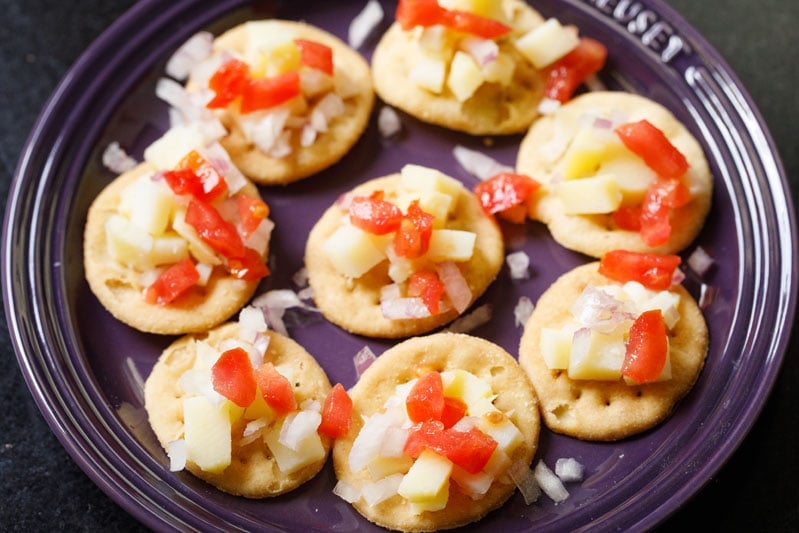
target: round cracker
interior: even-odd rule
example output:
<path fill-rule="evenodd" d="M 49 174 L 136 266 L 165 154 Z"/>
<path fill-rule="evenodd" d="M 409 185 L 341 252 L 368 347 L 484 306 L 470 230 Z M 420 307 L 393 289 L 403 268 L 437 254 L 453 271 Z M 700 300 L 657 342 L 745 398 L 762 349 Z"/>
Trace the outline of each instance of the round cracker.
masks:
<path fill-rule="evenodd" d="M 309 284 L 313 288 L 316 305 L 327 319 L 349 332 L 372 337 L 397 338 L 424 333 L 450 322 L 459 315 L 455 309 L 428 317 L 416 319 L 388 319 L 383 316 L 380 305 L 380 293 L 382 288 L 392 282 L 388 275 L 388 261 L 384 261 L 357 279 L 351 279 L 339 273 L 328 260 L 322 248 L 324 241 L 339 227 L 348 212 L 337 205 L 329 207 L 310 231 L 305 252 L 305 264 L 307 268 Z M 501 233 L 495 221 L 484 213 L 476 197 L 464 187 L 447 222 L 447 228 L 471 231 L 477 234 L 473 257 L 467 262 L 457 263 L 472 292 L 472 303 L 483 293 L 500 272 L 504 259 L 504 245 Z M 368 196 L 372 191 L 383 190 L 387 201 L 396 201 L 396 192 L 400 174 L 388 176 L 371 180 L 355 188 L 351 193 Z"/>
<path fill-rule="evenodd" d="M 143 163 L 117 177 L 95 199 L 89 209 L 84 234 L 84 262 L 85 276 L 92 291 L 101 303 L 115 318 L 140 331 L 162 334 L 180 334 L 204 331 L 230 318 L 251 298 L 258 286 L 259 281 L 245 281 L 234 278 L 220 268 L 215 268 L 205 287 L 195 286 L 168 305 L 149 304 L 145 301 L 139 279 L 142 273 L 119 262 L 109 254 L 105 229 L 106 221 L 117 212 L 123 190 L 141 176 L 155 172 L 155 167 L 148 163 Z M 248 183 L 241 193 L 258 198 L 258 192 L 254 185 Z"/>
<path fill-rule="evenodd" d="M 372 57 L 372 72 L 375 91 L 382 100 L 425 122 L 476 135 L 511 134 L 526 131 L 538 115 L 538 106 L 544 95 L 544 75 L 521 55 L 511 41 L 518 33 L 535 27 L 544 22 L 543 17 L 526 3 L 519 0 L 504 0 L 506 13 L 510 13 L 510 25 L 516 30 L 511 35 L 498 40 L 500 51 L 510 56 L 515 64 L 515 68 L 512 83 L 506 87 L 496 83 L 484 83 L 466 102 L 459 102 L 446 85 L 440 94 L 435 94 L 420 87 L 408 75 L 416 65 L 418 45 L 413 31 L 403 31 L 398 22 L 393 23 L 381 38 Z"/>
<path fill-rule="evenodd" d="M 322 437 L 322 442 L 326 452 L 325 458 L 290 474 L 282 474 L 263 440 L 258 439 L 244 446 L 239 444 L 246 422 L 242 418 L 232 427 L 232 462 L 222 473 L 207 473 L 189 461 L 185 466 L 191 473 L 225 492 L 250 498 L 263 498 L 276 496 L 292 490 L 314 477 L 325 464 L 331 445 L 330 438 Z M 183 437 L 183 424 L 182 401 L 187 395 L 178 384 L 180 376 L 192 366 L 196 355 L 195 341 L 203 340 L 214 346 L 219 346 L 224 340 L 238 337 L 239 329 L 238 323 L 227 323 L 213 329 L 207 333 L 184 336 L 173 343 L 162 353 L 145 383 L 145 406 L 151 427 L 164 450 L 170 442 Z M 270 341 L 265 359 L 277 365 L 287 365 L 293 367 L 294 391 L 300 404 L 307 399 L 313 399 L 323 403 L 331 388 L 328 378 L 315 359 L 301 346 L 291 339 L 268 330 Z"/>
<path fill-rule="evenodd" d="M 564 247 L 598 258 L 608 251 L 616 249 L 664 254 L 676 253 L 688 246 L 700 232 L 710 208 L 713 185 L 712 175 L 700 144 L 692 134 L 662 105 L 642 96 L 623 92 L 601 91 L 581 95 L 560 107 L 554 114 L 542 118 L 535 122 L 522 141 L 517 158 L 517 170 L 543 183 L 542 193 L 531 207 L 531 217 L 546 223 L 554 239 Z M 654 247 L 647 246 L 636 232 L 614 228 L 611 215 L 570 215 L 565 213 L 561 201 L 553 194 L 546 194 L 547 186 L 553 182 L 555 169 L 561 161 L 563 153 L 553 158 L 551 152 L 553 144 L 562 144 L 563 139 L 572 139 L 580 128 L 581 118 L 588 114 L 611 117 L 614 112 L 620 112 L 631 122 L 646 119 L 662 130 L 669 140 L 685 155 L 690 167 L 685 179 L 692 192 L 692 200 L 686 205 L 675 210 L 671 217 L 672 233 L 665 244 Z"/>
<path fill-rule="evenodd" d="M 598 261 L 578 267 L 564 274 L 540 297 L 531 316 L 525 326 L 519 349 L 519 363 L 528 375 L 539 397 L 542 417 L 546 426 L 556 432 L 591 441 L 611 441 L 625 438 L 653 427 L 666 419 L 677 403 L 691 389 L 704 365 L 708 347 L 708 330 L 702 313 L 692 296 L 681 286 L 672 287 L 681 296 L 678 310 L 681 317 L 670 334 L 670 353 L 672 376 L 670 380 L 646 384 L 628 385 L 623 381 L 573 380 L 567 376 L 567 372 L 550 370 L 546 365 L 540 351 L 541 329 L 548 327 L 559 327 L 571 318 L 570 307 L 587 285 L 600 286 L 616 283 L 598 273 Z"/>
<path fill-rule="evenodd" d="M 283 27 L 293 32 L 296 37 L 311 40 L 327 45 L 333 50 L 335 86 L 345 86 L 352 89 L 354 95 L 344 100 L 345 112 L 331 121 L 326 132 L 319 134 L 314 143 L 306 147 L 301 145 L 299 135 L 291 135 L 291 152 L 287 157 L 275 158 L 261 151 L 246 139 L 237 120 L 237 113 L 228 109 L 218 111 L 218 116 L 230 133 L 219 141 L 227 151 L 235 164 L 244 174 L 257 183 L 269 185 L 287 184 L 312 175 L 338 162 L 354 145 L 366 129 L 375 100 L 369 65 L 361 55 L 335 36 L 321 29 L 305 23 L 285 20 L 274 20 Z M 214 42 L 215 54 L 233 51 L 242 54 L 248 42 L 246 24 L 241 24 L 220 35 Z"/>
<path fill-rule="evenodd" d="M 486 340 L 463 334 L 439 333 L 424 337 L 417 337 L 401 342 L 380 355 L 349 392 L 353 402 L 353 423 L 347 436 L 335 440 L 333 451 L 334 470 L 339 480 L 358 485 L 370 479 L 368 471 L 354 472 L 349 468 L 348 457 L 354 441 L 363 424 L 363 418 L 381 412 L 387 399 L 395 392 L 396 387 L 419 376 L 420 372 L 460 369 L 468 371 L 489 384 L 497 395 L 494 405 L 509 416 L 524 437 L 524 442 L 511 453 L 511 462 L 530 465 L 535 454 L 540 427 L 537 399 L 528 379 L 514 358 L 500 347 Z M 474 500 L 460 492 L 452 482 L 447 506 L 439 511 L 414 514 L 409 503 L 398 495 L 371 507 L 362 500 L 353 503 L 354 507 L 370 521 L 387 528 L 406 531 L 428 531 L 453 528 L 474 522 L 500 506 L 512 495 L 517 487 L 505 476 L 499 476 L 483 498 Z"/>

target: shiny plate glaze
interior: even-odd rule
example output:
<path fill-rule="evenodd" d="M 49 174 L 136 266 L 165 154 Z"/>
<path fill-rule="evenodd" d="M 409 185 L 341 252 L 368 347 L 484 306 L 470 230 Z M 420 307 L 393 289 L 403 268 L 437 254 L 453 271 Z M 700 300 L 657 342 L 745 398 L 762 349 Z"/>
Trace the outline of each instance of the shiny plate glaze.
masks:
<path fill-rule="evenodd" d="M 117 140 L 136 157 L 167 128 L 166 106 L 154 97 L 154 86 L 170 53 L 195 31 L 206 29 L 218 33 L 246 19 L 272 17 L 306 20 L 346 39 L 346 27 L 363 2 L 269 2 L 178 0 L 165 8 L 162 2 L 143 0 L 117 21 L 77 61 L 44 108 L 24 150 L 9 196 L 3 235 L 3 297 L 20 367 L 45 418 L 70 455 L 107 494 L 139 520 L 154 529 L 251 529 L 259 527 L 350 530 L 374 527 L 330 492 L 335 482 L 331 465 L 299 490 L 274 500 L 250 501 L 225 495 L 186 473 L 169 473 L 167 460 L 146 421 L 142 405 L 142 380 L 171 338 L 138 333 L 114 320 L 96 301 L 83 278 L 81 238 L 88 204 L 113 177 L 100 163 L 100 154 L 109 141 Z M 779 371 L 795 311 L 797 291 L 796 224 L 782 167 L 760 115 L 734 75 L 713 49 L 675 12 L 657 0 L 543 0 L 535 4 L 540 13 L 571 23 L 608 45 L 610 60 L 602 79 L 609 87 L 638 92 L 667 105 L 702 142 L 716 178 L 712 212 L 696 243 L 720 260 L 704 281 L 716 294 L 706 313 L 712 342 L 706 366 L 696 385 L 669 420 L 650 432 L 618 443 L 588 444 L 543 431 L 538 456 L 552 466 L 558 457 L 573 456 L 586 466 L 586 481 L 569 485 L 570 499 L 556 506 L 546 497 L 527 507 L 518 493 L 506 505 L 476 525 L 477 530 L 604 530 L 649 528 L 663 521 L 701 488 L 733 452 L 756 420 Z M 261 289 L 292 288 L 291 277 L 301 267 L 305 237 L 318 216 L 340 193 L 369 178 L 397 171 L 406 161 L 435 166 L 472 186 L 476 181 L 455 163 L 450 151 L 456 143 L 482 150 L 512 165 L 519 137 L 497 138 L 488 149 L 481 138 L 446 132 L 403 116 L 404 132 L 398 139 L 381 139 L 374 122 L 353 151 L 332 169 L 288 187 L 262 189 L 276 223 L 272 256 L 274 273 Z M 506 269 L 478 304 L 492 304 L 494 320 L 472 333 L 493 340 L 515 355 L 522 330 L 513 322 L 513 305 L 522 294 L 535 300 L 559 274 L 588 260 L 555 244 L 541 225 L 529 223 L 524 227 L 504 226 L 508 251 L 525 250 L 531 257 L 531 278 L 512 282 Z M 379 355 L 389 344 L 351 336 L 318 318 L 305 316 L 302 327 L 291 327 L 291 335 L 317 357 L 332 381 L 351 386 L 356 378 L 351 357 L 366 343 Z M 689 278 L 686 285 L 698 296 L 701 281 Z M 374 39 L 361 50 L 368 59 Z"/>

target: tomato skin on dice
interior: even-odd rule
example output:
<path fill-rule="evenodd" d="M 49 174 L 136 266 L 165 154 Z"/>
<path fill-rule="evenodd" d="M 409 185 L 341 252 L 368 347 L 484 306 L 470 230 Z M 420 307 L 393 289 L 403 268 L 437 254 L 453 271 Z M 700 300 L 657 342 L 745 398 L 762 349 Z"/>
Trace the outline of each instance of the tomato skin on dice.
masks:
<path fill-rule="evenodd" d="M 622 375 L 638 383 L 646 383 L 654 381 L 658 378 L 665 364 L 669 349 L 666 326 L 661 311 L 656 309 L 643 312 L 634 322 L 631 328 L 627 345 L 625 358 L 622 367 Z"/>
<path fill-rule="evenodd" d="M 254 372 L 247 352 L 241 348 L 233 348 L 222 353 L 212 368 L 212 382 L 214 390 L 240 407 L 248 407 L 256 397 L 257 385 Z"/>

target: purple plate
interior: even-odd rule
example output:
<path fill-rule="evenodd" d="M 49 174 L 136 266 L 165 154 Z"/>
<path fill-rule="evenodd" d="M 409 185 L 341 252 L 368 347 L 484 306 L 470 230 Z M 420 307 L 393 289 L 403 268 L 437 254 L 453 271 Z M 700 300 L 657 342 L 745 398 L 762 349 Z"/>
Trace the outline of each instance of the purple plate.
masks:
<path fill-rule="evenodd" d="M 142 405 L 142 381 L 171 337 L 141 334 L 114 320 L 93 297 L 82 274 L 82 233 L 88 204 L 113 177 L 99 162 L 107 143 L 117 140 L 136 157 L 167 128 L 167 108 L 154 97 L 154 87 L 171 52 L 198 29 L 220 32 L 247 19 L 272 17 L 304 19 L 345 38 L 348 23 L 365 2 L 204 0 L 179 0 L 171 3 L 143 0 L 117 21 L 81 56 L 49 100 L 33 130 L 10 191 L 3 238 L 3 291 L 6 313 L 22 372 L 49 425 L 76 462 L 105 492 L 141 522 L 156 529 L 249 529 L 269 527 L 288 529 L 376 529 L 330 491 L 335 481 L 330 463 L 315 479 L 290 494 L 261 502 L 228 496 L 186 473 L 169 473 L 167 460 L 148 425 Z M 702 142 L 716 179 L 712 210 L 704 230 L 685 256 L 700 245 L 718 260 L 703 282 L 713 287 L 716 295 L 705 313 L 712 339 L 706 365 L 695 387 L 666 422 L 649 432 L 617 443 L 587 443 L 542 431 L 538 458 L 552 466 L 558 457 L 573 456 L 586 466 L 585 482 L 569 485 L 570 498 L 557 506 L 545 497 L 527 507 L 519 494 L 475 526 L 482 530 L 646 529 L 658 524 L 701 489 L 737 447 L 758 416 L 779 371 L 795 310 L 797 290 L 796 225 L 783 170 L 761 117 L 729 68 L 693 28 L 659 0 L 619 3 L 596 0 L 539 0 L 537 9 L 572 24 L 608 45 L 610 59 L 602 79 L 609 87 L 641 93 L 668 106 Z M 486 151 L 503 162 L 513 164 L 519 137 L 496 138 L 489 149 L 482 139 L 448 132 L 402 116 L 405 132 L 399 139 L 382 140 L 373 120 L 361 141 L 339 164 L 321 174 L 288 187 L 263 189 L 277 225 L 272 250 L 274 273 L 261 288 L 293 288 L 290 277 L 301 268 L 305 237 L 318 216 L 342 192 L 364 180 L 398 170 L 406 161 L 437 167 L 472 186 L 475 182 L 455 161 L 450 150 L 456 143 Z M 520 227 L 504 227 L 509 251 L 525 250 L 532 259 L 531 278 L 513 282 L 505 270 L 478 303 L 493 304 L 493 321 L 473 332 L 516 353 L 521 330 L 513 321 L 513 305 L 522 294 L 535 300 L 559 274 L 589 259 L 555 245 L 544 227 L 532 222 Z M 332 381 L 351 386 L 356 378 L 351 357 L 366 343 L 379 354 L 389 345 L 345 333 L 320 319 L 289 329 L 293 337 L 317 357 Z M 696 296 L 701 282 L 689 278 L 688 285 Z M 373 41 L 362 50 L 369 58 Z"/>

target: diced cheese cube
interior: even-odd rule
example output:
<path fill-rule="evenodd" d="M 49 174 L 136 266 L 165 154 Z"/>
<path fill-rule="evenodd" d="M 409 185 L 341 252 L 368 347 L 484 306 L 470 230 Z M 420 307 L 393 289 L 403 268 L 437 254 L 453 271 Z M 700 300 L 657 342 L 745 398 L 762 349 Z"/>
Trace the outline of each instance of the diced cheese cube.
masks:
<path fill-rule="evenodd" d="M 649 187 L 657 178 L 656 173 L 643 162 L 640 158 L 634 157 L 617 156 L 603 161 L 600 165 L 597 173 L 613 175 L 623 195 L 623 205 L 636 205 L 642 201 Z"/>
<path fill-rule="evenodd" d="M 550 65 L 578 46 L 579 38 L 576 28 L 572 27 L 564 27 L 556 18 L 551 18 L 528 32 L 514 42 L 516 47 L 538 70 Z"/>
<path fill-rule="evenodd" d="M 491 385 L 468 371 L 460 369 L 454 369 L 441 372 L 444 395 L 462 400 L 468 405 L 475 403 L 481 399 L 490 399 L 493 395 L 493 391 Z"/>
<path fill-rule="evenodd" d="M 552 370 L 565 369 L 569 368 L 569 359 L 571 350 L 572 340 L 575 328 L 566 326 L 559 328 L 541 328 L 540 347 L 542 356 L 547 367 Z"/>
<path fill-rule="evenodd" d="M 288 40 L 275 45 L 270 48 L 259 50 L 258 61 L 251 70 L 253 76 L 258 77 L 272 77 L 298 70 L 301 65 L 301 53 L 299 48 L 293 40 Z"/>
<path fill-rule="evenodd" d="M 388 457 L 377 455 L 367 465 L 370 475 L 373 480 L 378 480 L 397 473 L 404 474 L 408 472 L 414 461 L 411 457 L 404 455 L 393 457 Z"/>
<path fill-rule="evenodd" d="M 644 302 L 639 305 L 638 309 L 640 313 L 649 310 L 656 309 L 660 310 L 666 325 L 669 330 L 673 329 L 676 324 L 679 320 L 680 316 L 678 309 L 680 298 L 676 292 L 667 291 L 657 291 L 654 295 Z"/>
<path fill-rule="evenodd" d="M 243 416 L 245 419 L 250 420 L 260 419 L 273 420 L 276 416 L 274 411 L 266 402 L 263 398 L 263 396 L 259 390 L 254 400 L 244 411 Z"/>
<path fill-rule="evenodd" d="M 445 507 L 448 493 L 449 478 L 454 464 L 446 458 L 426 448 L 414 462 L 400 484 L 398 493 L 412 503 L 425 506 L 425 510 L 439 509 Z M 443 506 L 442 501 L 443 492 Z"/>
<path fill-rule="evenodd" d="M 502 9 L 503 2 L 495 0 L 439 0 L 439 4 L 444 8 L 465 11 L 495 20 L 504 21 L 505 15 Z"/>
<path fill-rule="evenodd" d="M 195 464 L 204 471 L 214 473 L 222 472 L 231 462 L 231 423 L 228 408 L 224 405 L 216 406 L 203 396 L 196 396 L 183 399 L 184 437 L 187 448 L 187 459 Z"/>
<path fill-rule="evenodd" d="M 512 82 L 516 65 L 513 59 L 506 53 L 500 52 L 494 60 L 488 62 L 481 67 L 486 81 L 497 83 L 503 86 L 509 86 Z"/>
<path fill-rule="evenodd" d="M 131 223 L 128 219 L 121 215 L 113 214 L 107 220 L 105 224 L 106 241 L 109 254 L 119 262 L 130 266 L 144 269 L 150 267 L 149 255 L 153 245 L 153 238 L 148 232 Z"/>
<path fill-rule="evenodd" d="M 415 192 L 408 192 L 400 191 L 396 204 L 401 209 L 406 212 L 408 208 L 413 201 L 417 200 L 420 208 L 424 211 L 434 216 L 433 225 L 434 228 L 443 228 L 446 224 L 450 212 L 453 206 L 453 197 L 443 192 L 435 191 Z"/>
<path fill-rule="evenodd" d="M 462 468 L 455 465 L 452 472 L 451 479 L 454 480 L 462 492 L 463 492 L 475 500 L 486 494 L 494 480 L 494 477 L 482 471 L 475 474 L 471 474 Z"/>
<path fill-rule="evenodd" d="M 584 328 L 575 333 L 569 362 L 568 375 L 569 379 L 618 380 L 621 376 L 621 367 L 625 357 L 626 349 L 624 341 L 624 335 L 619 330 L 610 334 L 599 332 L 593 329 Z"/>
<path fill-rule="evenodd" d="M 436 262 L 447 261 L 467 261 L 473 256 L 476 239 L 476 234 L 470 231 L 447 229 L 434 229 L 430 237 L 429 246 L 426 256 L 429 260 Z"/>
<path fill-rule="evenodd" d="M 173 264 L 189 257 L 188 242 L 180 236 L 176 234 L 169 233 L 154 238 L 152 248 L 149 255 L 150 262 L 155 266 Z"/>
<path fill-rule="evenodd" d="M 147 231 L 154 236 L 159 236 L 165 232 L 176 204 L 174 195 L 163 180 L 153 181 L 149 180 L 139 181 L 139 186 L 135 189 L 136 198 L 129 217 L 132 223 Z"/>
<path fill-rule="evenodd" d="M 268 52 L 272 49 L 289 41 L 293 41 L 296 36 L 294 30 L 280 23 L 278 20 L 265 20 L 249 21 L 245 23 L 245 30 L 247 38 L 245 49 L 245 60 L 252 65 L 256 65 L 259 57 L 262 52 Z"/>
<path fill-rule="evenodd" d="M 500 411 L 494 411 L 480 416 L 477 423 L 478 428 L 495 440 L 498 444 L 498 448 L 508 454 L 512 453 L 513 450 L 525 440 L 522 433 L 509 417 Z"/>
<path fill-rule="evenodd" d="M 480 65 L 468 54 L 460 50 L 456 52 L 450 65 L 450 70 L 447 80 L 447 86 L 459 102 L 463 102 L 470 98 L 479 87 L 486 81 Z"/>
<path fill-rule="evenodd" d="M 447 63 L 442 59 L 425 54 L 419 54 L 408 74 L 409 79 L 421 88 L 436 94 L 442 93 L 446 77 Z"/>
<path fill-rule="evenodd" d="M 424 193 L 432 191 L 436 191 L 449 195 L 454 199 L 458 198 L 464 189 L 463 185 L 459 181 L 444 174 L 436 169 L 415 164 L 405 164 L 400 171 L 400 177 L 398 188 L 401 192 L 416 193 Z"/>
<path fill-rule="evenodd" d="M 384 251 L 378 248 L 368 234 L 356 227 L 349 225 L 342 225 L 331 234 L 322 245 L 322 249 L 335 269 L 343 275 L 353 278 L 358 278 L 367 272 L 386 258 Z"/>
<path fill-rule="evenodd" d="M 160 138 L 147 147 L 144 152 L 144 159 L 160 170 L 173 170 L 188 152 L 200 149 L 205 145 L 204 137 L 198 128 L 186 125 L 172 127 Z"/>
<path fill-rule="evenodd" d="M 578 215 L 611 213 L 620 207 L 623 197 L 618 185 L 612 175 L 605 174 L 589 178 L 565 181 L 556 185 L 554 191 L 562 203 L 566 214 Z"/>
<path fill-rule="evenodd" d="M 582 127 L 577 132 L 563 155 L 560 169 L 564 179 L 569 180 L 596 175 L 602 164 L 617 157 L 631 157 L 632 154 L 611 131 L 599 133 L 594 127 Z"/>
<path fill-rule="evenodd" d="M 326 455 L 326 451 L 320 438 L 317 432 L 313 432 L 309 433 L 306 438 L 297 443 L 297 449 L 293 450 L 279 442 L 281 430 L 283 422 L 275 424 L 264 436 L 264 440 L 277 463 L 279 470 L 285 474 L 291 474 L 309 465 L 324 459 Z"/>

